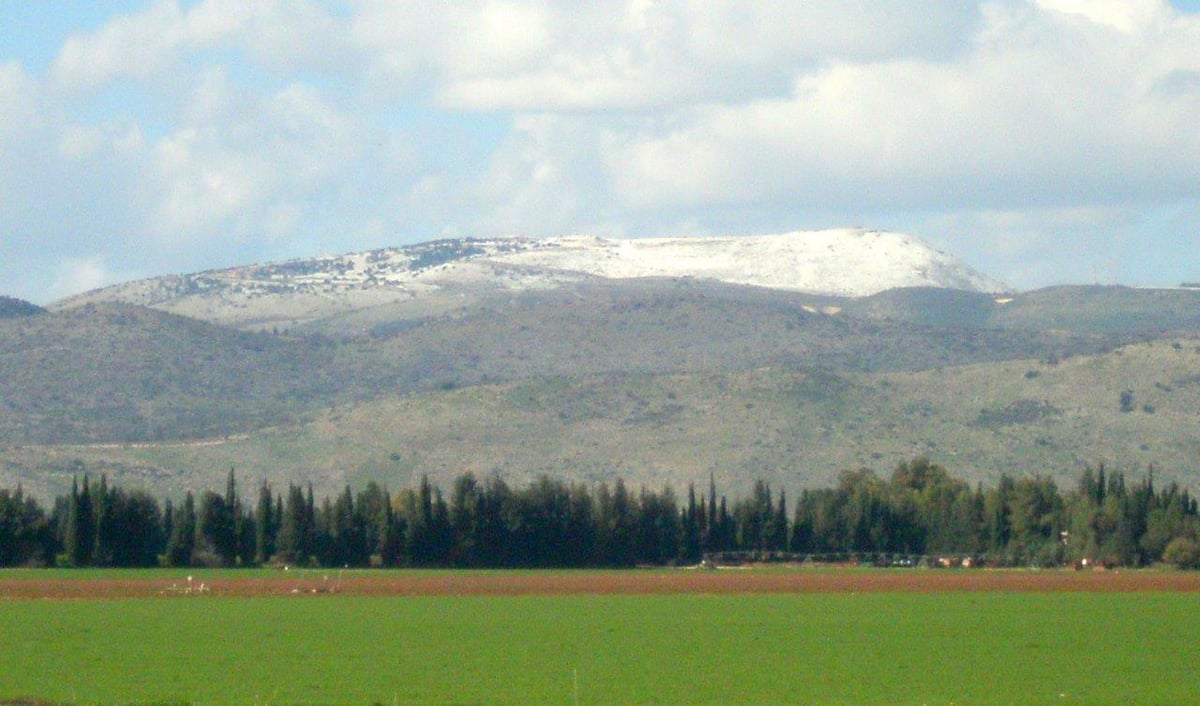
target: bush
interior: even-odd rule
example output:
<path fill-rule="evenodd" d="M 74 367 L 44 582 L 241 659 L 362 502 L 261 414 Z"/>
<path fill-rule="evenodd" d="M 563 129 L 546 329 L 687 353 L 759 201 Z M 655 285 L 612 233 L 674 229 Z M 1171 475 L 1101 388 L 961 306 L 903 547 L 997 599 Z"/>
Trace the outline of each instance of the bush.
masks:
<path fill-rule="evenodd" d="M 1163 553 L 1163 561 L 1173 565 L 1180 569 L 1191 569 L 1200 568 L 1200 543 L 1190 537 L 1177 537 L 1168 543 Z"/>

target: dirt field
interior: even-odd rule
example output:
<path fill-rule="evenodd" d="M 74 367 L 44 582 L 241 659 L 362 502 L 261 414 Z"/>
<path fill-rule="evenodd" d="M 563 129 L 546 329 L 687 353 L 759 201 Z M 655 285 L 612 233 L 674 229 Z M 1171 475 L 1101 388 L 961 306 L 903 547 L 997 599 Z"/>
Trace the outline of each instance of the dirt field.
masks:
<path fill-rule="evenodd" d="M 0 579 L 0 600 L 27 599 L 103 599 L 156 597 L 251 596 L 373 596 L 659 594 L 698 593 L 726 594 L 832 592 L 937 592 L 972 591 L 1025 592 L 1119 592 L 1154 591 L 1200 592 L 1200 573 L 1145 571 L 1107 571 L 937 570 L 915 571 L 871 570 L 680 570 L 527 572 L 345 572 L 280 572 L 276 575 L 206 579 L 201 571 L 194 571 L 190 581 L 183 571 L 179 578 L 41 579 L 35 571 L 24 577 Z"/>

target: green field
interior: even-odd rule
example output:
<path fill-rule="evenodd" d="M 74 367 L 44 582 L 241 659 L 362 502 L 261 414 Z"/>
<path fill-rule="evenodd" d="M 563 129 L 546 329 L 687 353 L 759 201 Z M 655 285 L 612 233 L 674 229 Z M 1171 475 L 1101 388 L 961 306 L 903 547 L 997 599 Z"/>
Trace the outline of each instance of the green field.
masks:
<path fill-rule="evenodd" d="M 0 603 L 0 703 L 21 697 L 69 704 L 722 704 L 1179 704 L 1200 702 L 1200 653 L 1192 644 L 1200 629 L 1195 593 L 949 593 L 927 594 L 861 594 L 371 598 L 336 596 L 255 598 L 200 597 L 102 601 L 8 601 Z"/>

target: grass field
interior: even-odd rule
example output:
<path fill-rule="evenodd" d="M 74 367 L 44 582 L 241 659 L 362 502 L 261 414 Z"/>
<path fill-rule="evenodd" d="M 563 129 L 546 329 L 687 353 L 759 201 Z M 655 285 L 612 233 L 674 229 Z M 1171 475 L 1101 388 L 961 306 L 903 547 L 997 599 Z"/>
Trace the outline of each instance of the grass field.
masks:
<path fill-rule="evenodd" d="M 819 593 L 767 594 L 448 596 L 377 597 L 317 595 L 256 597 L 196 596 L 109 600 L 8 600 L 0 602 L 0 703 L 21 697 L 70 704 L 759 704 L 1177 704 L 1200 702 L 1200 654 L 1192 643 L 1200 630 L 1196 592 L 1049 592 Z"/>

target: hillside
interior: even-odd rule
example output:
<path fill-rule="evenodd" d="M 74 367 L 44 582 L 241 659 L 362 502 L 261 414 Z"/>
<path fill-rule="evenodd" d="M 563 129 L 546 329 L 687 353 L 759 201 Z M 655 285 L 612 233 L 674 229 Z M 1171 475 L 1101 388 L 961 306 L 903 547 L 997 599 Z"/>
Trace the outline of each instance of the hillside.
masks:
<path fill-rule="evenodd" d="M 260 334 L 244 333 L 140 307 L 101 304 L 40 316 L 0 321 L 0 379 L 4 380 L 0 403 L 0 441 L 15 443 L 101 442 L 223 435 L 293 419 L 304 410 L 331 403 L 348 372 L 340 372 L 336 348 L 317 340 L 283 340 Z"/>
<path fill-rule="evenodd" d="M 1200 403 L 1200 340 L 1135 344 L 1109 353 L 1060 361 L 1021 360 L 950 367 L 918 372 L 858 373 L 772 368 L 719 373 L 619 374 L 540 378 L 338 405 L 301 424 L 281 426 L 230 439 L 140 445 L 9 448 L 0 483 L 21 481 L 27 489 L 64 489 L 74 473 L 87 470 L 170 493 L 220 486 L 230 466 L 247 482 L 303 480 L 326 494 L 373 479 L 394 488 L 413 486 L 424 473 L 446 488 L 460 472 L 496 473 L 516 485 L 543 473 L 589 483 L 621 477 L 636 486 L 704 484 L 711 473 L 728 493 L 743 493 L 754 478 L 793 494 L 810 485 L 833 485 L 841 470 L 868 466 L 886 474 L 898 463 L 925 454 L 972 483 L 993 484 L 1000 474 L 1047 473 L 1069 487 L 1086 464 L 1105 463 L 1137 477 L 1153 463 L 1157 481 L 1197 486 L 1200 437 L 1195 431 Z M 1122 411 L 1122 392 L 1132 400 Z"/>
<path fill-rule="evenodd" d="M 1200 330 L 1200 289 L 1141 289 L 1118 286 L 1059 286 L 1032 291 L 1015 296 L 1009 304 L 998 306 L 991 323 L 1004 328 L 1083 331 L 1131 336 L 1151 337 L 1174 333 Z"/>
<path fill-rule="evenodd" d="M 517 293 L 418 321 L 392 318 L 386 310 L 365 311 L 339 323 L 341 335 L 275 335 L 240 331 L 150 309 L 118 304 L 87 305 L 33 317 L 0 321 L 0 374 L 4 381 L 0 443 L 61 443 L 145 441 L 223 436 L 291 422 L 332 405 L 424 391 L 537 378 L 616 374 L 664 374 L 737 371 L 767 367 L 886 372 L 1021 358 L 1056 359 L 1108 350 L 1123 340 L 1111 334 L 937 326 L 911 318 L 875 319 L 855 316 L 810 295 L 686 280 L 637 280 L 624 283 L 597 280 L 541 292 Z"/>

